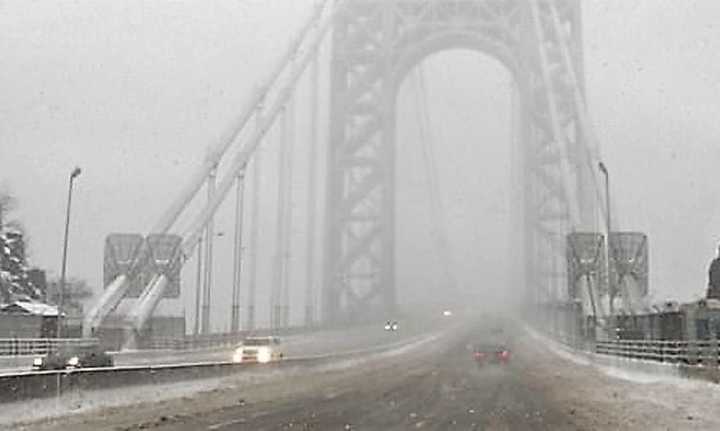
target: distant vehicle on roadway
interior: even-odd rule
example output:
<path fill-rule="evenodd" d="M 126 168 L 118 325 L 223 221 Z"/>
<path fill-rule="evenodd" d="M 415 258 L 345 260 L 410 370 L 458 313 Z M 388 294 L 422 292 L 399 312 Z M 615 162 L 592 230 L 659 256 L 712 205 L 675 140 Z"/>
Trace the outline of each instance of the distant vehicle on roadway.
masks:
<path fill-rule="evenodd" d="M 32 368 L 35 370 L 56 370 L 105 367 L 113 367 L 113 357 L 107 353 L 98 346 L 64 346 L 55 351 L 34 359 Z"/>
<path fill-rule="evenodd" d="M 490 364 L 496 364 L 505 365 L 509 363 L 511 355 L 510 351 L 505 343 L 485 343 L 473 346 L 473 357 L 478 367 L 481 367 Z"/>
<path fill-rule="evenodd" d="M 387 321 L 384 327 L 384 330 L 387 331 L 397 331 L 398 329 L 398 322 L 396 321 Z"/>
<path fill-rule="evenodd" d="M 273 336 L 265 336 L 261 337 L 248 337 L 244 339 L 240 346 L 235 349 L 232 360 L 236 363 L 267 363 L 280 360 L 285 357 L 280 338 Z"/>

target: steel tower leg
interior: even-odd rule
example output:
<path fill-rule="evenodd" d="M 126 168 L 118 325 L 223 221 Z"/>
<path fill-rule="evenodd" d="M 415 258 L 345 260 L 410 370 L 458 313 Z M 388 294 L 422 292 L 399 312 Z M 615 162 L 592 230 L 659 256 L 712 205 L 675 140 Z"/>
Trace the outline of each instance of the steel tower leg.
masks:
<path fill-rule="evenodd" d="M 342 112 L 346 111 L 344 94 L 348 92 L 348 65 L 344 62 L 331 59 L 330 94 L 330 102 L 329 141 L 326 154 L 325 211 L 326 231 L 324 237 L 324 247 L 323 286 L 321 296 L 321 319 L 326 322 L 335 322 L 339 320 L 341 311 L 339 282 L 342 275 L 340 271 L 340 256 L 342 248 L 342 226 L 344 222 L 341 212 L 341 205 L 345 175 L 338 167 L 342 153 L 342 148 L 346 132 Z M 332 47 L 334 57 L 340 57 L 342 48 L 345 44 L 348 36 L 348 22 L 342 15 L 337 17 L 334 25 Z"/>
<path fill-rule="evenodd" d="M 392 59 L 393 46 L 392 38 L 386 36 L 382 48 L 384 55 L 383 74 L 382 119 L 382 145 L 380 151 L 384 182 L 382 203 L 383 207 L 380 223 L 381 229 L 382 259 L 385 263 L 381 266 L 380 286 L 382 302 L 381 309 L 386 313 L 392 312 L 396 307 L 395 266 L 395 216 L 396 201 L 395 194 L 396 164 L 395 160 L 396 150 L 396 104 L 397 89 L 393 78 L 394 72 L 394 63 Z M 382 13 L 382 23 L 383 33 L 388 36 L 393 35 L 396 29 L 396 22 L 395 5 L 385 4 Z"/>
<path fill-rule="evenodd" d="M 247 318 L 246 329 L 250 331 L 255 330 L 257 273 L 258 267 L 259 245 L 258 240 L 260 220 L 259 219 L 260 193 L 261 170 L 262 160 L 262 149 L 258 148 L 253 157 L 252 162 L 252 175 L 251 207 L 250 222 L 251 226 L 249 247 L 250 249 L 250 262 L 248 270 L 248 287 L 247 310 Z M 263 120 L 263 105 L 259 104 L 256 113 L 256 128 L 260 130 Z"/>

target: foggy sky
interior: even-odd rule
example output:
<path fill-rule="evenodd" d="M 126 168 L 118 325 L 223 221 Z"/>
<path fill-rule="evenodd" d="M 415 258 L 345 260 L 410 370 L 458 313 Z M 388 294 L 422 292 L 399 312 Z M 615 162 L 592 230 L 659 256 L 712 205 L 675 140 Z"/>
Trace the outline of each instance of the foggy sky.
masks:
<path fill-rule="evenodd" d="M 15 215 L 28 227 L 32 264 L 59 272 L 67 175 L 75 164 L 83 168 L 75 194 L 69 273 L 86 279 L 100 289 L 103 239 L 108 232 L 144 232 L 154 223 L 205 155 L 206 147 L 217 140 L 308 13 L 312 0 L 219 1 L 198 3 L 126 1 L 30 2 L 0 1 L 0 180 L 17 195 L 19 208 Z M 720 204 L 716 174 L 720 155 L 719 136 L 720 64 L 715 57 L 720 48 L 720 9 L 714 0 L 692 1 L 584 1 L 584 41 L 588 103 L 603 157 L 611 172 L 613 198 L 622 229 L 647 231 L 650 238 L 651 290 L 655 297 L 687 299 L 704 293 L 706 267 L 720 238 Z M 513 227 L 497 215 L 507 210 L 501 166 L 507 166 L 507 111 L 492 109 L 507 92 L 494 86 L 506 78 L 493 59 L 473 52 L 452 52 L 428 59 L 429 76 L 438 77 L 451 71 L 455 80 L 436 79 L 429 85 L 439 104 L 433 110 L 433 128 L 444 141 L 440 167 L 443 192 L 456 205 L 447 204 L 453 244 L 462 280 L 472 282 L 472 260 L 493 262 L 508 255 L 501 238 Z M 411 272 L 420 262 L 433 260 L 431 247 L 418 249 L 424 227 L 421 216 L 399 232 L 407 239 L 397 265 L 405 269 L 397 275 L 406 284 L 423 275 Z M 417 184 L 419 159 L 408 152 L 408 160 L 401 162 L 399 185 L 417 194 L 423 187 Z M 399 136 L 412 140 L 411 110 L 401 91 Z M 469 156 L 475 157 L 488 182 L 473 176 Z M 399 215 L 413 213 L 413 198 L 399 206 Z M 484 214 L 487 230 L 478 230 L 472 219 Z M 464 68 L 445 64 L 454 60 Z"/>

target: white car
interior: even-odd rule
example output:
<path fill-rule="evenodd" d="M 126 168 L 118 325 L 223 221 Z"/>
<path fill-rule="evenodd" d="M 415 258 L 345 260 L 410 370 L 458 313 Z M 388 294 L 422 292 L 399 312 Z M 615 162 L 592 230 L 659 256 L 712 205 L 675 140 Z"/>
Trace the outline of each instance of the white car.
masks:
<path fill-rule="evenodd" d="M 235 351 L 233 355 L 233 362 L 238 363 L 267 363 L 280 360 L 284 358 L 284 354 L 281 342 L 279 338 L 274 336 L 265 336 L 263 337 L 247 337 Z"/>

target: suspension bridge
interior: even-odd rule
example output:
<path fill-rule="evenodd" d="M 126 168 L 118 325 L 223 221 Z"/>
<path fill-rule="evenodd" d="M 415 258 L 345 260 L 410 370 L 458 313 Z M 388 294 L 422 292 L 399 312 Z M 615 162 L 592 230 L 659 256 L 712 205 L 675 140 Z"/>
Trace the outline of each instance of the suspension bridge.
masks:
<path fill-rule="evenodd" d="M 106 237 L 103 264 L 104 291 L 83 318 L 82 339 L 0 340 L 2 398 L 14 416 L 20 401 L 53 397 L 54 408 L 67 401 L 74 411 L 87 400 L 119 399 L 130 385 L 154 390 L 131 390 L 133 407 L 92 411 L 51 423 L 59 429 L 139 428 L 194 429 L 273 429 L 297 426 L 321 429 L 590 429 L 686 429 L 690 420 L 699 429 L 718 429 L 720 418 L 702 404 L 712 397 L 708 388 L 656 382 L 651 386 L 610 379 L 606 367 L 638 368 L 655 374 L 720 379 L 720 301 L 710 297 L 691 303 L 650 303 L 648 235 L 624 230 L 610 199 L 608 174 L 588 109 L 583 58 L 582 2 L 571 0 L 319 0 L 296 34 L 237 109 L 236 120 L 182 184 L 168 191 L 166 210 L 143 232 L 111 233 Z M 424 61 L 438 53 L 459 48 L 493 58 L 508 74 L 511 179 L 509 200 L 516 276 L 513 295 L 522 298 L 522 319 L 500 317 L 474 308 L 412 315 L 381 325 L 403 308 L 396 268 L 400 233 L 398 167 L 404 156 L 398 136 L 400 89 L 411 94 L 416 142 L 411 143 L 423 174 L 420 183 L 441 290 L 450 297 L 462 289 L 457 251 L 450 240 L 452 223 L 444 203 L 440 164 L 445 136 L 433 125 L 435 99 Z M 19 369 L 22 357 L 56 351 L 71 342 L 95 344 L 98 340 L 119 350 L 110 352 L 115 364 L 101 368 L 29 372 Z M 207 393 L 170 383 L 231 377 Z M 247 334 L 283 336 L 267 337 L 237 346 Z M 503 368 L 485 369 L 487 356 L 497 359 Z M 254 350 L 258 364 L 246 364 L 245 349 Z M 231 246 L 231 257 L 218 253 L 219 241 Z M 228 316 L 224 331 L 219 330 L 217 314 Z M 480 347 L 502 337 L 492 351 Z"/>
<path fill-rule="evenodd" d="M 528 308 L 542 309 L 571 304 L 602 327 L 613 312 L 616 296 L 623 299 L 625 313 L 647 310 L 647 237 L 641 233 L 611 232 L 600 172 L 600 146 L 587 112 L 582 55 L 582 26 L 578 1 L 395 0 L 348 0 L 320 2 L 297 36 L 238 111 L 236 127 L 210 150 L 201 166 L 178 191 L 163 216 L 144 233 L 111 234 L 106 239 L 104 263 L 105 291 L 84 318 L 82 335 L 94 338 L 110 327 L 121 332 L 126 346 L 134 346 L 147 332 L 159 304 L 176 302 L 191 290 L 195 294 L 194 333 L 210 334 L 213 297 L 221 287 L 214 278 L 215 217 L 223 202 L 234 202 L 232 289 L 229 326 L 232 332 L 257 329 L 259 247 L 271 244 L 274 252 L 269 293 L 269 323 L 273 330 L 291 326 L 291 289 L 303 292 L 302 319 L 305 325 L 346 323 L 386 315 L 398 307 L 395 280 L 396 205 L 396 102 L 399 83 L 410 75 L 415 83 L 430 210 L 435 228 L 433 236 L 449 287 L 454 285 L 451 256 L 441 204 L 424 76 L 419 64 L 431 54 L 459 47 L 492 56 L 508 70 L 513 80 L 513 125 L 521 190 L 523 295 Z M 276 202 L 272 214 L 261 213 L 261 187 L 263 177 L 277 178 Z M 304 281 L 299 287 L 290 273 L 293 248 L 303 247 Z M 303 207 L 296 206 L 298 156 L 305 164 Z M 272 239 L 258 228 L 266 217 L 275 220 Z M 294 243 L 293 229 L 304 229 L 303 244 Z M 292 226 L 300 208 L 304 213 L 304 227 Z M 192 221 L 183 231 L 178 227 L 180 216 Z M 195 280 L 180 281 L 192 266 Z M 276 166 L 262 161 L 269 156 Z"/>

